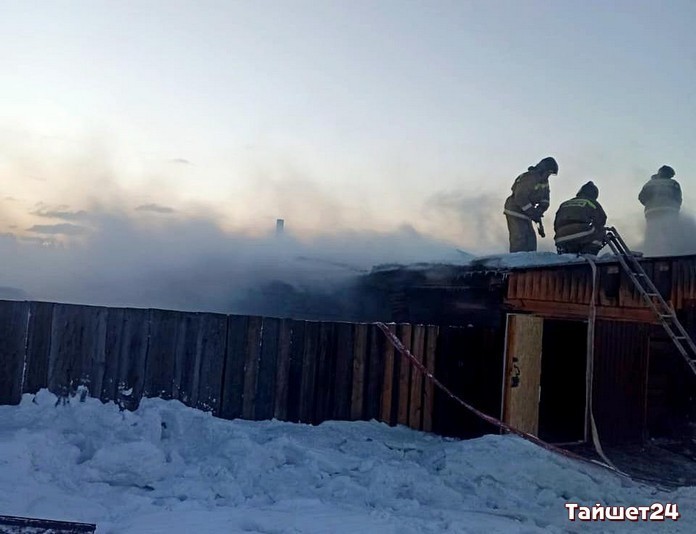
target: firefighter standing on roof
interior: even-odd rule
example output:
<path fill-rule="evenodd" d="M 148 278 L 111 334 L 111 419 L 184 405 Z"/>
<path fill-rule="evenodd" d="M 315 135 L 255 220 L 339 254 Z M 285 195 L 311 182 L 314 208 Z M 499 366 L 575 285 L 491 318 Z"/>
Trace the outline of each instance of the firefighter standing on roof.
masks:
<path fill-rule="evenodd" d="M 677 238 L 679 219 L 679 214 L 682 202 L 682 192 L 679 183 L 673 179 L 675 172 L 672 167 L 665 165 L 660 168 L 642 188 L 639 195 L 639 200 L 644 207 L 644 211 L 646 222 L 646 235 L 645 240 L 646 252 L 653 254 L 664 254 L 676 252 L 673 241 Z"/>
<path fill-rule="evenodd" d="M 598 201 L 599 191 L 596 185 L 591 181 L 583 185 L 575 197 L 562 203 L 558 210 L 554 221 L 555 241 L 558 253 L 592 254 L 596 256 L 604 245 L 606 234 L 605 226 L 607 218 L 606 214 Z"/>
<path fill-rule="evenodd" d="M 517 177 L 512 187 L 512 193 L 506 200 L 504 207 L 509 232 L 510 252 L 531 251 L 537 251 L 537 239 L 532 223 L 541 223 L 541 219 L 548 208 L 550 203 L 549 176 L 558 174 L 558 165 L 554 157 L 546 157 L 536 165 L 528 168 L 528 171 Z"/>

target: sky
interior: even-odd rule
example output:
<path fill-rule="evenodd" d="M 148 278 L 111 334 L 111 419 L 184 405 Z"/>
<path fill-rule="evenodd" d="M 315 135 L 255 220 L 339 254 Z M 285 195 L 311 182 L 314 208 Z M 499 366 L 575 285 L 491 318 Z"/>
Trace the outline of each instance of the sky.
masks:
<path fill-rule="evenodd" d="M 287 231 L 304 242 L 328 235 L 352 235 L 357 240 L 413 233 L 433 241 L 477 253 L 504 252 L 508 243 L 502 206 L 514 178 L 546 155 L 558 159 L 560 174 L 552 178 L 552 212 L 587 180 L 595 181 L 610 222 L 636 241 L 642 232 L 642 208 L 636 198 L 641 185 L 664 163 L 673 166 L 683 187 L 686 212 L 696 204 L 688 179 L 695 175 L 693 118 L 696 114 L 696 31 L 696 3 L 689 1 L 437 1 L 209 1 L 38 1 L 0 0 L 0 231 L 8 240 L 45 246 L 87 247 L 99 240 L 139 241 L 156 234 L 159 240 L 179 238 L 181 251 L 192 248 L 185 231 L 174 237 L 169 229 L 205 224 L 216 229 L 222 241 L 209 242 L 212 250 L 224 245 L 225 237 L 265 236 L 274 230 L 276 217 L 285 219 Z M 552 250 L 549 237 L 539 247 Z"/>

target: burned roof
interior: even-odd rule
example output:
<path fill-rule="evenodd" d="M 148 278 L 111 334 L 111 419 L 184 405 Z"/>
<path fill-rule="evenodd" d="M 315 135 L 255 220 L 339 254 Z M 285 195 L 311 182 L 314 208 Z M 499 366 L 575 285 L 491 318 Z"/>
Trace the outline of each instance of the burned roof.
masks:
<path fill-rule="evenodd" d="M 382 266 L 363 276 L 361 286 L 373 295 L 381 293 L 381 299 L 390 303 L 392 313 L 391 320 L 410 322 L 432 322 L 436 324 L 459 324 L 471 321 L 474 313 L 492 321 L 507 311 L 532 312 L 561 317 L 568 315 L 586 317 L 593 290 L 592 271 L 586 259 L 575 255 L 543 253 L 519 253 L 477 258 L 461 264 L 422 264 L 399 266 Z M 629 277 L 622 269 L 617 257 L 610 253 L 597 258 L 597 303 L 601 315 L 618 319 L 652 322 L 655 318 Z M 641 258 L 640 263 L 663 297 L 677 309 L 696 304 L 696 255 Z"/>

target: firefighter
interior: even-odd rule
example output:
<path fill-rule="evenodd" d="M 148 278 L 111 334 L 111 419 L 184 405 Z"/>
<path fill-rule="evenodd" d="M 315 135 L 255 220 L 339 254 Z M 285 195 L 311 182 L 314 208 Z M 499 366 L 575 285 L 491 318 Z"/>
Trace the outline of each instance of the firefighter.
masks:
<path fill-rule="evenodd" d="M 604 245 L 606 233 L 605 226 L 607 217 L 602 207 L 597 200 L 600 192 L 594 182 L 590 181 L 582 186 L 575 197 L 562 203 L 557 211 L 554 223 L 555 236 L 554 240 L 559 254 L 569 253 L 597 255 Z"/>
<path fill-rule="evenodd" d="M 509 231 L 510 252 L 531 251 L 536 251 L 537 247 L 536 235 L 532 225 L 533 221 L 541 225 L 541 219 L 549 206 L 550 193 L 548 180 L 550 175 L 558 174 L 558 165 L 554 157 L 546 157 L 536 165 L 528 168 L 528 171 L 518 176 L 512 187 L 512 194 L 505 200 L 504 211 Z"/>
<path fill-rule="evenodd" d="M 658 255 L 679 252 L 679 246 L 678 242 L 681 237 L 679 214 L 682 202 L 682 192 L 679 183 L 673 179 L 675 172 L 671 166 L 663 165 L 641 189 L 638 199 L 644 207 L 644 213 L 646 221 L 645 252 L 652 255 Z"/>
<path fill-rule="evenodd" d="M 644 213 L 647 221 L 664 215 L 675 215 L 679 213 L 682 202 L 682 192 L 679 183 L 673 179 L 675 172 L 671 166 L 663 165 L 658 171 L 643 187 L 639 195 L 639 200 L 644 207 Z"/>

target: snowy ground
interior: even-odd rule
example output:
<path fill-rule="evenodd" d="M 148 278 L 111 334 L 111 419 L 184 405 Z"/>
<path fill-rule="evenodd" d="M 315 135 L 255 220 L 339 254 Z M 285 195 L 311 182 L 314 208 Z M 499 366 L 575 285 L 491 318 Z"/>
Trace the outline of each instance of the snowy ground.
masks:
<path fill-rule="evenodd" d="M 322 533 L 559 532 L 591 530 L 597 532 L 696 532 L 696 488 L 683 488 L 666 494 L 616 476 L 599 468 L 555 455 L 515 437 L 490 436 L 470 441 L 456 441 L 372 422 L 331 422 L 315 427 L 276 422 L 223 421 L 175 402 L 146 398 L 137 412 L 120 412 L 114 404 L 104 405 L 93 399 L 55 407 L 55 397 L 44 390 L 35 397 L 27 394 L 19 407 L 0 406 L 0 514 L 38 517 L 98 523 L 98 533 Z M 658 502 L 677 502 L 682 516 L 677 522 L 599 523 L 569 522 L 564 504 L 569 501 L 591 506 L 596 504 L 643 506 Z"/>

